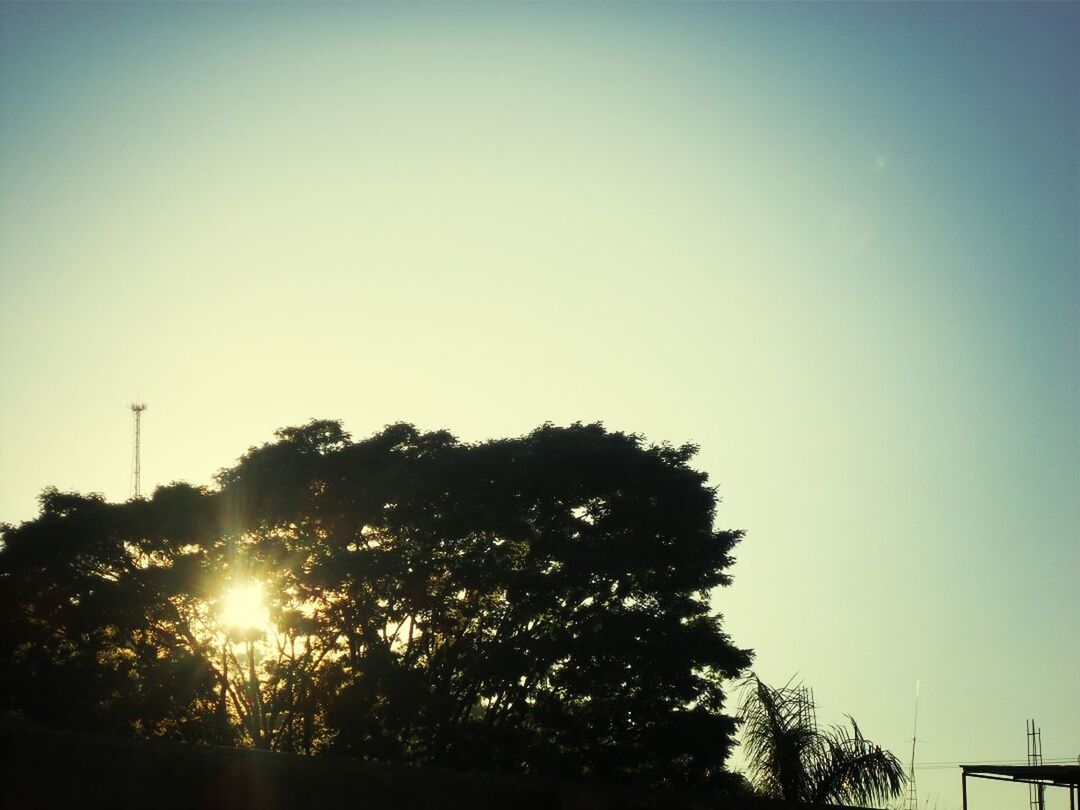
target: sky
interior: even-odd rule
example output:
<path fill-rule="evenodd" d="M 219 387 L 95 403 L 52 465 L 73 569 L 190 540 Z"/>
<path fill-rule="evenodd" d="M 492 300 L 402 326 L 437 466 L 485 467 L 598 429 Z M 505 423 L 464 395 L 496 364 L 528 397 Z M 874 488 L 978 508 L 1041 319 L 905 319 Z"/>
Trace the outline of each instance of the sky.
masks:
<path fill-rule="evenodd" d="M 279 427 L 337 418 L 358 439 L 400 420 L 472 441 L 524 434 L 544 422 L 595 421 L 660 442 L 699 444 L 696 464 L 720 490 L 717 527 L 745 529 L 730 586 L 714 598 L 735 643 L 755 649 L 755 671 L 777 686 L 795 676 L 813 687 L 821 723 L 855 717 L 867 735 L 909 760 L 917 681 L 919 807 L 959 810 L 959 764 L 1025 759 L 1025 718 L 1039 721 L 1047 761 L 1080 756 L 1080 273 L 1080 6 L 1036 3 L 915 4 L 0 4 L 0 522 L 31 520 L 43 487 L 131 495 L 132 401 L 143 400 L 143 491 L 178 479 L 203 484 Z M 975 782 L 970 810 L 1024 810 L 1026 788 Z M 1049 791 L 1050 810 L 1067 807 L 1065 791 Z"/>

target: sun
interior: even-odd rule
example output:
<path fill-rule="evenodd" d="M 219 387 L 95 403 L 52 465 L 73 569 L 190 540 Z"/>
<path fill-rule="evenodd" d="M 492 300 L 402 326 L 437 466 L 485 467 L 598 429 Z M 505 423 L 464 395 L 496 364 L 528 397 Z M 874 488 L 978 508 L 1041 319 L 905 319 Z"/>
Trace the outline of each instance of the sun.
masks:
<path fill-rule="evenodd" d="M 221 604 L 221 618 L 227 628 L 234 631 L 242 631 L 261 630 L 270 626 L 269 613 L 262 584 L 256 581 L 235 585 L 225 592 Z"/>

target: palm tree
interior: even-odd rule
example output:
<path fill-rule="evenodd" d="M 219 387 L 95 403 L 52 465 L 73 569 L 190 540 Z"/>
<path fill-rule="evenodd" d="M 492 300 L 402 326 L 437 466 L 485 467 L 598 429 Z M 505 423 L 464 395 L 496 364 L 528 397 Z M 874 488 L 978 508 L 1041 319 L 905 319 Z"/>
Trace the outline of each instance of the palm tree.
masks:
<path fill-rule="evenodd" d="M 784 687 L 772 689 L 752 673 L 743 681 L 743 701 L 739 715 L 743 724 L 742 743 L 752 781 L 761 794 L 794 803 L 868 805 L 885 802 L 901 794 L 905 780 L 903 768 L 895 756 L 864 737 L 855 720 L 848 715 L 851 727 L 834 726 L 822 731 L 818 729 L 803 687 L 790 681 Z"/>

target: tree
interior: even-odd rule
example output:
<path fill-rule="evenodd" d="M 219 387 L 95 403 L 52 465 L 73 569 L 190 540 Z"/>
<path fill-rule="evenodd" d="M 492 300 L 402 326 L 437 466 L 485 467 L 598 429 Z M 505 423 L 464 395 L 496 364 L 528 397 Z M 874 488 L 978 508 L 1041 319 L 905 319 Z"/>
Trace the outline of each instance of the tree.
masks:
<path fill-rule="evenodd" d="M 219 472 L 215 490 L 178 484 L 158 489 L 150 499 L 110 505 L 98 497 L 47 491 L 37 520 L 4 530 L 0 559 L 0 658 L 7 708 L 70 725 L 309 752 L 330 751 L 378 760 L 598 778 L 649 785 L 722 786 L 736 721 L 724 714 L 724 679 L 737 676 L 750 663 L 750 652 L 734 647 L 709 604 L 714 590 L 729 583 L 730 552 L 742 533 L 713 528 L 717 494 L 689 464 L 696 447 L 647 446 L 640 438 L 591 425 L 543 426 L 525 437 L 464 445 L 445 431 L 423 433 L 406 424 L 392 425 L 369 439 L 354 443 L 337 422 L 321 421 L 279 431 L 274 442 L 249 450 L 236 466 Z M 260 582 L 272 621 L 241 636 L 221 620 L 224 595 L 231 584 Z"/>
<path fill-rule="evenodd" d="M 904 786 L 904 769 L 895 756 L 864 737 L 855 720 L 848 716 L 851 727 L 837 726 L 819 731 L 801 685 L 789 683 L 780 688 L 769 687 L 752 673 L 744 681 L 743 702 L 739 714 L 743 724 L 742 743 L 754 786 L 764 795 L 794 803 L 872 805 L 899 796 Z"/>
<path fill-rule="evenodd" d="M 140 501 L 120 506 L 105 503 L 101 496 L 61 493 L 50 487 L 41 495 L 41 517 L 18 528 L 5 527 L 0 555 L 0 669 L 3 675 L 5 706 L 44 721 L 114 732 L 126 731 L 200 741 L 228 741 L 213 728 L 215 671 L 201 655 L 183 611 L 198 603 L 199 557 L 174 555 L 174 545 L 186 542 L 184 523 L 195 519 L 195 513 L 175 508 L 203 495 L 183 486 L 159 491 L 158 506 L 171 501 L 168 511 Z M 170 518 L 169 539 L 163 534 L 162 518 Z"/>

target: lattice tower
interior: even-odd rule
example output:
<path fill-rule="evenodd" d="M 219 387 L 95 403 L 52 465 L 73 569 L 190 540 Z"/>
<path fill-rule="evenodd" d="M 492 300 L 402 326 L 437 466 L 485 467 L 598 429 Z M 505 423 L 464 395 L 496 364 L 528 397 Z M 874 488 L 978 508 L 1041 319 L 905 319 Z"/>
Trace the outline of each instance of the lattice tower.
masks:
<path fill-rule="evenodd" d="M 132 492 L 134 498 L 141 498 L 141 414 L 148 407 L 143 403 L 132 403 L 130 407 L 133 414 L 133 449 L 132 472 Z"/>
<path fill-rule="evenodd" d="M 1028 719 L 1026 723 L 1027 749 L 1027 766 L 1041 766 L 1043 762 L 1041 739 L 1041 728 L 1037 727 L 1034 719 Z M 1029 810 L 1045 810 L 1045 785 L 1032 783 L 1029 782 Z"/>

